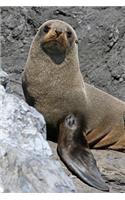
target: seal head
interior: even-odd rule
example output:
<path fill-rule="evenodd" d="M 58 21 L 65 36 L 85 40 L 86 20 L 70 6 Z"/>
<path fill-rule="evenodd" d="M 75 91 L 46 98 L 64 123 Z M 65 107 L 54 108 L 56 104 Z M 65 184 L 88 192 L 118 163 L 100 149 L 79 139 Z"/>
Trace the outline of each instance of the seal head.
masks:
<path fill-rule="evenodd" d="M 50 57 L 55 64 L 60 64 L 64 61 L 69 50 L 73 45 L 74 43 L 78 43 L 77 37 L 73 29 L 70 25 L 58 20 L 50 20 L 46 22 L 40 27 L 40 33 L 39 31 L 40 36 L 41 46 L 42 50 Z"/>

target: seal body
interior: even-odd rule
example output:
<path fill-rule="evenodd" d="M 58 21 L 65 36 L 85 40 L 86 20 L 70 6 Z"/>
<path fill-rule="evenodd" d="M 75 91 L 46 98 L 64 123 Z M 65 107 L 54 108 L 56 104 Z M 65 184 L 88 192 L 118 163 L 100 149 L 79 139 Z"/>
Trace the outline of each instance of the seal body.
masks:
<path fill-rule="evenodd" d="M 99 148 L 106 147 L 121 150 L 125 150 L 125 120 L 124 116 L 125 110 L 125 103 L 106 93 L 84 82 L 82 75 L 80 71 L 78 55 L 78 42 L 76 34 L 72 27 L 68 24 L 62 21 L 56 20 L 51 20 L 44 23 L 39 29 L 31 45 L 24 71 L 22 79 L 22 84 L 26 101 L 44 115 L 47 123 L 47 127 L 54 127 L 59 136 L 58 141 L 58 147 L 59 153 L 64 162 L 68 165 L 70 169 L 76 173 L 81 179 L 94 186 L 103 190 L 107 189 L 99 176 L 97 171 L 96 175 L 92 173 L 92 169 L 90 166 L 94 162 L 93 166 L 97 169 L 94 159 L 91 155 L 90 151 L 85 152 L 86 149 L 89 149 L 88 144 L 92 147 Z M 77 129 L 71 131 L 70 127 L 66 128 L 65 118 L 71 114 L 75 115 L 74 121 L 78 119 L 80 123 L 77 123 Z M 88 176 L 81 175 L 81 170 L 83 167 L 83 163 L 88 162 L 88 169 L 85 167 L 83 171 L 87 170 Z M 76 152 L 78 159 L 73 160 L 74 154 L 71 152 Z M 82 136 L 87 141 L 81 145 Z M 51 131 L 51 135 L 53 135 L 55 131 Z M 90 181 L 93 176 L 94 177 L 93 181 Z M 67 130 L 67 134 L 65 134 L 65 130 Z M 73 162 L 72 166 L 69 164 Z M 91 178 L 89 176 L 91 173 Z"/>
<path fill-rule="evenodd" d="M 89 122 L 88 126 L 91 130 L 88 130 L 87 139 L 90 145 L 96 148 L 106 148 L 104 147 L 120 150 L 120 149 L 124 151 L 125 149 L 125 126 L 124 119 L 125 107 L 125 103 L 110 95 L 90 85 L 86 84 L 86 90 L 89 103 L 88 104 L 88 111 L 89 115 L 88 122 Z"/>
<path fill-rule="evenodd" d="M 59 120 L 68 114 L 72 112 L 81 112 L 81 104 L 86 110 L 86 102 L 84 84 L 83 78 L 80 71 L 79 65 L 79 61 L 77 51 L 77 47 L 76 40 L 77 42 L 77 37 L 72 27 L 65 23 L 57 20 L 53 24 L 51 20 L 48 24 L 52 24 L 50 31 L 47 36 L 42 35 L 42 27 L 47 25 L 45 24 L 41 26 L 35 37 L 31 46 L 27 61 L 24 69 L 23 78 L 23 86 L 24 92 L 27 102 L 31 105 L 35 106 L 37 110 L 43 114 L 48 124 L 51 124 L 56 127 Z M 57 48 L 56 44 L 52 44 L 51 40 L 55 42 L 56 33 L 54 32 L 55 28 L 57 29 L 61 26 L 64 33 L 60 36 L 59 40 L 61 45 L 60 48 L 65 48 L 65 59 L 60 63 L 57 62 L 50 57 L 46 53 L 43 49 L 42 45 L 45 41 L 46 45 L 51 42 L 50 46 L 45 48 L 50 48 L 50 50 L 52 45 L 52 52 L 54 47 Z M 72 32 L 72 37 L 67 39 L 65 35 L 67 30 Z"/>

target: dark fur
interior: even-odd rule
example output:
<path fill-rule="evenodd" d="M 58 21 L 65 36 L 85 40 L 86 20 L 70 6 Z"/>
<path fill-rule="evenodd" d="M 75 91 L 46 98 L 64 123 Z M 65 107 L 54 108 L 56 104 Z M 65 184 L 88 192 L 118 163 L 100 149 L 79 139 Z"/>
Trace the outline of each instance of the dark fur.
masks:
<path fill-rule="evenodd" d="M 35 98 L 31 96 L 30 95 L 27 89 L 28 85 L 27 86 L 27 82 L 22 80 L 22 86 L 24 94 L 26 101 L 29 105 L 34 107 L 35 105 Z"/>

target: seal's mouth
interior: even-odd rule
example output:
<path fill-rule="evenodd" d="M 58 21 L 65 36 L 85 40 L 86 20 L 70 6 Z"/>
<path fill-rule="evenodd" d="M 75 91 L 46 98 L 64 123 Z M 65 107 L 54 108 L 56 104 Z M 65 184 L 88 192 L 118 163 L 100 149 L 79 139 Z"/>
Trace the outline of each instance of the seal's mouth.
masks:
<path fill-rule="evenodd" d="M 42 46 L 43 50 L 50 54 L 56 54 L 54 53 L 59 54 L 57 53 L 62 54 L 67 50 L 61 45 L 61 43 L 55 40 L 56 41 L 51 41 L 43 43 Z"/>
<path fill-rule="evenodd" d="M 66 53 L 66 48 L 58 41 L 54 40 L 52 41 L 48 41 L 41 44 L 41 46 L 44 52 L 51 58 L 54 63 L 59 64 L 60 64 L 64 61 Z"/>

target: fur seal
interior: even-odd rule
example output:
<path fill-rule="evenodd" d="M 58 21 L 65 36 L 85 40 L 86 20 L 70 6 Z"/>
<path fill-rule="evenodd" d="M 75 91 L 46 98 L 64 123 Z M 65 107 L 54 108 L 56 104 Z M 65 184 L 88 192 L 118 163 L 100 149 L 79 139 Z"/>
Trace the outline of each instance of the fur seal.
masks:
<path fill-rule="evenodd" d="M 105 148 L 105 147 L 118 150 L 125 150 L 125 119 L 124 115 L 125 111 L 125 103 L 106 93 L 84 82 L 82 75 L 80 71 L 78 53 L 78 41 L 76 33 L 70 25 L 60 20 L 49 20 L 40 27 L 31 45 L 26 64 L 24 70 L 22 80 L 22 85 L 27 103 L 35 108 L 44 115 L 47 123 L 47 132 L 51 137 L 58 136 L 58 153 L 62 159 L 69 168 L 72 171 L 81 179 L 90 185 L 107 192 L 108 188 L 104 182 L 97 167 L 96 162 L 89 148 L 88 143 L 90 147 L 99 148 Z"/>

